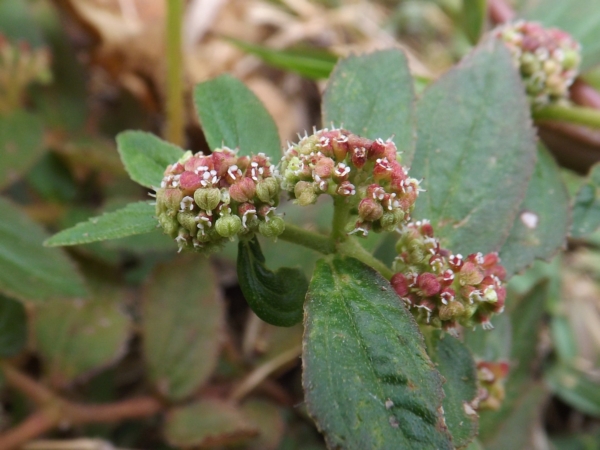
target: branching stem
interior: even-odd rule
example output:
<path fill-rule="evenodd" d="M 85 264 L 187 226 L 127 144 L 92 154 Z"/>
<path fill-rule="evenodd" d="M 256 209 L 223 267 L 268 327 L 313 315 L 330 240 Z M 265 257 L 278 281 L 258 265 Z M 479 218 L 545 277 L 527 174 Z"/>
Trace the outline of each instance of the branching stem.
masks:
<path fill-rule="evenodd" d="M 533 116 L 535 120 L 555 120 L 592 127 L 600 129 L 600 111 L 596 109 L 590 108 L 571 106 L 562 106 L 554 105 L 552 106 L 547 106 L 533 112 Z"/>
<path fill-rule="evenodd" d="M 330 254 L 336 251 L 335 245 L 331 238 L 327 236 L 313 232 L 289 223 L 287 223 L 284 232 L 279 237 L 280 239 L 303 246 L 324 254 Z"/>

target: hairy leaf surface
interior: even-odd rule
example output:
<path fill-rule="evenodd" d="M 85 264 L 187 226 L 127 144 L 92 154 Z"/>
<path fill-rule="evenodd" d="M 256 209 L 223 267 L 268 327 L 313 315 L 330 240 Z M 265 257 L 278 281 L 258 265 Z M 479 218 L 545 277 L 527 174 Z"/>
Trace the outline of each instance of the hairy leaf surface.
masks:
<path fill-rule="evenodd" d="M 420 194 L 414 213 L 415 218 L 431 220 L 436 233 L 453 252 L 465 254 L 498 250 L 509 234 L 520 203 L 524 197 L 533 168 L 536 155 L 535 137 L 529 114 L 529 108 L 520 79 L 513 68 L 509 52 L 502 44 L 493 40 L 486 40 L 460 63 L 427 88 L 417 105 L 418 129 L 417 149 L 410 176 L 423 179 L 422 187 L 427 191 Z"/>
<path fill-rule="evenodd" d="M 303 358 L 304 366 L 303 383 L 309 413 L 324 434 L 329 447 L 352 450 L 413 448 L 426 449 L 453 449 L 450 436 L 444 425 L 441 411 L 442 401 L 442 378 L 427 355 L 423 338 L 411 314 L 406 310 L 388 282 L 371 268 L 354 259 L 335 257 L 333 261 L 319 260 L 307 296 Z"/>

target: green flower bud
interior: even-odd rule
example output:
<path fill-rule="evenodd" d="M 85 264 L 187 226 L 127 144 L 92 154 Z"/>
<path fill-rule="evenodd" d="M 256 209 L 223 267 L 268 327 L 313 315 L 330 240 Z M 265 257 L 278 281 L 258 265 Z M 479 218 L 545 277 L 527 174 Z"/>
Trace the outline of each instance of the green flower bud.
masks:
<path fill-rule="evenodd" d="M 404 218 L 405 214 L 401 209 L 398 208 L 391 211 L 386 211 L 381 218 L 380 221 L 382 228 L 387 231 L 394 231 L 400 224 Z"/>
<path fill-rule="evenodd" d="M 276 237 L 282 234 L 285 228 L 285 223 L 283 219 L 279 216 L 275 216 L 266 221 L 261 221 L 259 225 L 259 233 L 266 237 Z"/>
<path fill-rule="evenodd" d="M 184 194 L 178 189 L 168 188 L 166 189 L 162 189 L 157 192 L 157 204 L 162 202 L 164 208 L 172 212 L 180 211 L 181 202 L 184 196 Z"/>
<path fill-rule="evenodd" d="M 197 228 L 196 215 L 193 213 L 188 211 L 184 211 L 177 214 L 177 221 L 187 230 L 188 230 L 191 236 L 195 236 L 197 232 Z"/>
<path fill-rule="evenodd" d="M 256 194 L 261 201 L 266 203 L 270 203 L 272 199 L 279 195 L 280 189 L 279 182 L 273 177 L 269 177 L 260 181 L 259 181 L 256 187 Z"/>
<path fill-rule="evenodd" d="M 217 188 L 199 188 L 194 193 L 194 199 L 197 205 L 202 209 L 206 211 L 211 211 L 215 209 L 219 204 L 221 200 L 221 191 Z"/>
<path fill-rule="evenodd" d="M 167 213 L 163 213 L 158 216 L 159 225 L 163 229 L 164 233 L 168 235 L 174 239 L 178 234 L 179 228 L 179 224 L 175 218 L 171 216 Z"/>
<path fill-rule="evenodd" d="M 464 314 L 465 310 L 464 306 L 460 302 L 456 301 L 452 301 L 447 305 L 442 305 L 439 309 L 439 318 L 443 321 L 451 320 L 455 320 L 459 318 Z"/>
<path fill-rule="evenodd" d="M 301 181 L 296 184 L 294 189 L 294 193 L 296 197 L 296 203 L 302 206 L 306 206 L 315 203 L 317 196 L 313 184 L 309 182 Z"/>
<path fill-rule="evenodd" d="M 223 237 L 228 238 L 235 236 L 240 230 L 242 226 L 241 220 L 238 216 L 234 215 L 226 215 L 221 217 L 216 221 L 215 225 L 215 229 L 219 235 Z"/>
<path fill-rule="evenodd" d="M 575 50 L 565 50 L 564 54 L 564 58 L 562 63 L 564 68 L 568 70 L 577 68 L 581 61 L 581 57 L 579 52 Z"/>

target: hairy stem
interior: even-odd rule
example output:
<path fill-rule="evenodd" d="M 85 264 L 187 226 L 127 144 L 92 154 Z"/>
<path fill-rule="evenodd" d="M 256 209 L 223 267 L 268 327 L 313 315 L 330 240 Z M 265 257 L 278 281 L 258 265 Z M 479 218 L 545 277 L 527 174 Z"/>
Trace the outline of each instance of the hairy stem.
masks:
<path fill-rule="evenodd" d="M 167 125 L 166 136 L 167 140 L 182 147 L 184 138 L 184 122 L 183 81 L 182 40 L 182 27 L 184 3 L 183 0 L 167 0 L 167 24 L 166 28 L 167 40 L 167 98 L 166 105 Z"/>
<path fill-rule="evenodd" d="M 341 197 L 334 197 L 334 212 L 332 224 L 332 236 L 334 240 L 339 241 L 347 240 L 346 226 L 348 222 L 350 213 L 350 206 L 346 199 Z"/>
<path fill-rule="evenodd" d="M 285 230 L 279 237 L 280 239 L 303 246 L 324 254 L 330 254 L 335 252 L 335 244 L 329 237 L 310 231 L 286 222 Z"/>
<path fill-rule="evenodd" d="M 339 252 L 347 256 L 353 257 L 376 270 L 384 277 L 389 280 L 393 276 L 393 272 L 381 261 L 376 258 L 361 245 L 356 238 L 350 238 L 338 246 Z"/>
<path fill-rule="evenodd" d="M 594 128 L 600 128 L 600 111 L 592 108 L 578 107 L 569 107 L 553 105 L 554 106 L 547 106 L 533 112 L 533 118 L 536 120 L 555 120 L 588 126 Z"/>

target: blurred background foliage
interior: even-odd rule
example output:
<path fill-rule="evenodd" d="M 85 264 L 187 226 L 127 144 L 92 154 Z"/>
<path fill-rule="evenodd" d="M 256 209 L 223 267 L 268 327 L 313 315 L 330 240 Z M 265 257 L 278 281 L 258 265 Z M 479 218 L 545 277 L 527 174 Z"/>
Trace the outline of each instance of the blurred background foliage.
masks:
<path fill-rule="evenodd" d="M 265 324 L 250 312 L 237 285 L 233 245 L 212 259 L 177 255 L 170 240 L 158 232 L 61 250 L 40 245 L 53 232 L 132 201 L 146 199 L 146 193 L 126 176 L 116 152 L 114 136 L 125 129 L 141 129 L 164 135 L 167 89 L 166 0 L 0 0 L 0 54 L 12 45 L 24 59 L 8 81 L 0 103 L 0 353 L 2 372 L 0 442 L 15 442 L 29 449 L 171 448 L 324 449 L 324 443 L 305 411 L 300 383 L 301 326 L 278 328 Z M 493 23 L 497 2 L 481 0 L 191 0 L 185 4 L 182 39 L 185 86 L 185 146 L 195 152 L 209 150 L 190 102 L 192 85 L 229 71 L 256 92 L 276 121 L 282 142 L 295 139 L 296 133 L 320 124 L 319 105 L 324 83 L 338 58 L 353 53 L 398 46 L 406 52 L 419 92 L 461 58 Z M 502 449 L 600 449 L 600 168 L 600 131 L 566 123 L 540 122 L 540 135 L 558 160 L 574 206 L 572 231 L 565 252 L 548 263 L 540 262 L 512 280 L 507 313 L 494 319 L 494 332 L 466 331 L 464 338 L 478 360 L 510 364 L 504 401 L 497 411 L 482 413 L 479 439 L 469 448 Z M 596 0 L 523 0 L 514 5 L 524 16 L 566 29 L 584 44 L 584 79 L 590 89 L 600 89 L 600 2 Z M 262 244 L 271 268 L 293 262 L 311 272 L 316 258 L 310 251 L 281 242 Z M 282 206 L 288 219 L 322 231 L 329 225 L 331 209 L 323 204 L 306 211 Z M 78 421 L 76 405 L 113 405 L 130 401 L 120 410 Z M 37 414 L 50 406 L 74 413 L 61 422 L 39 422 Z M 364 244 L 373 249 L 379 244 L 374 236 Z M 15 62 L 5 55 L 4 68 Z"/>

